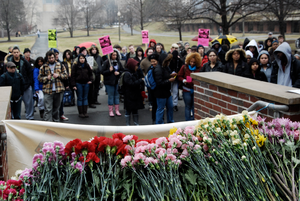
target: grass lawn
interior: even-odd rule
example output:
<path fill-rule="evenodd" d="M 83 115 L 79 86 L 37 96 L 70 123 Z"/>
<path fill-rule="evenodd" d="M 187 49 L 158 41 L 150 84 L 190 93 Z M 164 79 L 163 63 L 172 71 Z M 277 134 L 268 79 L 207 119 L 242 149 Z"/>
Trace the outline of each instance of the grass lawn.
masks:
<path fill-rule="evenodd" d="M 11 41 L 9 42 L 7 41 L 7 37 L 5 38 L 0 38 L 0 50 L 4 52 L 8 52 L 8 47 L 16 45 L 18 45 L 22 53 L 25 48 L 31 48 L 34 44 L 37 37 L 38 36 L 23 37 L 23 36 L 21 37 L 11 37 Z"/>

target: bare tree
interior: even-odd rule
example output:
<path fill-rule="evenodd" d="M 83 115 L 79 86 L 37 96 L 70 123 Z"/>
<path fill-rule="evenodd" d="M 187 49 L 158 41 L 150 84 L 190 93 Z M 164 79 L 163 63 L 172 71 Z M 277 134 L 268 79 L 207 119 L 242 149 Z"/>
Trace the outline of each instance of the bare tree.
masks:
<path fill-rule="evenodd" d="M 273 1 L 268 7 L 266 11 L 268 12 L 264 13 L 263 12 L 263 16 L 272 21 L 277 21 L 279 25 L 279 29 L 281 36 L 282 34 L 285 39 L 285 35 L 286 19 L 289 17 L 296 16 L 297 14 L 296 10 L 300 8 L 299 5 L 299 0 L 273 0 Z"/>
<path fill-rule="evenodd" d="M 173 26 L 175 26 L 179 33 L 179 38 L 181 42 L 182 40 L 182 25 L 183 27 L 185 21 L 189 19 L 192 14 L 191 13 L 195 12 L 195 10 L 194 3 L 186 3 L 181 0 L 164 0 L 159 3 L 160 7 L 160 11 L 158 15 L 160 17 L 168 20 L 168 22 L 171 22 Z"/>
<path fill-rule="evenodd" d="M 190 19 L 207 19 L 222 27 L 224 35 L 229 33 L 229 28 L 239 21 L 250 15 L 262 12 L 266 10 L 273 0 L 217 0 L 219 1 L 213 0 L 196 0 L 192 1 L 195 8 L 194 12 L 190 12 Z M 220 15 L 221 21 L 218 20 Z"/>
<path fill-rule="evenodd" d="M 2 23 L 7 32 L 8 41 L 11 41 L 10 32 L 12 29 L 12 27 L 16 27 L 21 24 L 24 23 L 25 15 L 24 10 L 24 6 L 23 1 L 19 0 L 0 0 L 0 15 Z"/>
<path fill-rule="evenodd" d="M 73 37 L 73 32 L 76 27 L 78 20 L 76 20 L 77 15 L 79 11 L 79 7 L 78 6 L 74 4 L 74 0 L 61 0 L 60 3 L 59 7 L 57 11 L 57 22 L 63 27 L 67 26 L 67 28 L 70 34 L 70 37 Z"/>
<path fill-rule="evenodd" d="M 150 24 L 150 19 L 155 17 L 159 10 L 157 6 L 160 1 L 161 0 L 125 0 L 127 5 L 131 7 L 132 13 L 134 17 L 134 19 L 138 20 L 140 25 L 140 29 L 143 30 L 146 26 Z"/>
<path fill-rule="evenodd" d="M 82 1 L 79 1 L 80 10 L 83 12 L 85 21 L 85 25 L 87 30 L 87 36 L 89 36 L 89 32 L 92 24 L 95 23 L 96 18 L 97 16 L 96 14 L 101 11 L 105 7 L 101 4 L 97 4 L 94 0 L 86 0 Z"/>
<path fill-rule="evenodd" d="M 127 7 L 121 10 L 122 16 L 124 16 L 126 23 L 130 26 L 131 30 L 131 35 L 133 35 L 133 27 L 135 23 L 134 16 L 133 11 L 134 13 L 133 7 L 128 5 L 127 6 Z"/>
<path fill-rule="evenodd" d="M 26 17 L 26 18 L 28 21 L 29 26 L 29 30 L 27 30 L 27 32 L 31 31 L 31 30 L 33 26 L 33 19 L 34 19 L 36 15 L 37 5 L 35 2 L 35 0 L 27 0 L 26 3 L 27 4 L 24 4 L 26 12 L 25 11 Z"/>

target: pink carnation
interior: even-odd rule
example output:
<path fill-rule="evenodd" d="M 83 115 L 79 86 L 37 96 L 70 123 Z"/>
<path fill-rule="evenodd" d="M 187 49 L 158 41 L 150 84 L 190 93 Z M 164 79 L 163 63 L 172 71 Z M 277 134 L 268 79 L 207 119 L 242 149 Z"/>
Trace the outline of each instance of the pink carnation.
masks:
<path fill-rule="evenodd" d="M 180 129 L 179 127 L 175 133 L 177 135 L 181 133 L 182 131 L 181 127 Z"/>
<path fill-rule="evenodd" d="M 35 154 L 33 158 L 33 163 L 35 163 L 39 161 L 42 163 L 44 162 L 44 155 L 40 153 L 39 154 Z"/>
<path fill-rule="evenodd" d="M 197 150 L 201 148 L 201 146 L 197 144 L 194 146 L 195 151 L 196 150 Z"/>
<path fill-rule="evenodd" d="M 209 146 L 208 148 L 207 144 L 203 144 L 205 145 L 203 147 L 204 151 L 208 151 L 209 150 Z"/>
<path fill-rule="evenodd" d="M 126 167 L 127 167 L 127 163 L 132 161 L 132 157 L 130 156 L 126 156 L 121 160 L 121 164 L 123 168 Z"/>
<path fill-rule="evenodd" d="M 147 157 L 145 160 L 145 162 L 146 166 L 144 167 L 148 166 L 149 163 L 155 164 L 158 163 L 158 160 L 153 158 L 154 157 Z"/>
<path fill-rule="evenodd" d="M 166 137 L 161 137 L 157 139 L 156 142 L 157 145 L 162 146 L 163 143 L 166 144 L 169 142 L 167 141 Z"/>
<path fill-rule="evenodd" d="M 195 129 L 194 126 L 189 126 L 185 128 L 184 131 L 185 134 L 193 134 Z"/>
<path fill-rule="evenodd" d="M 171 154 L 167 154 L 166 160 L 170 160 L 169 159 L 172 161 L 176 161 L 176 159 L 177 159 L 175 155 Z"/>
<path fill-rule="evenodd" d="M 189 154 L 187 150 L 188 149 L 184 149 L 182 153 L 182 155 L 188 156 Z"/>
<path fill-rule="evenodd" d="M 171 138 L 169 142 L 168 147 L 171 148 L 175 143 L 176 145 L 176 147 L 179 148 L 181 147 L 182 143 L 178 138 Z"/>
<path fill-rule="evenodd" d="M 127 142 L 133 139 L 133 135 L 126 135 L 123 139 L 124 144 L 125 143 L 129 143 Z"/>
<path fill-rule="evenodd" d="M 59 154 L 63 154 L 64 153 L 64 149 L 65 147 L 63 143 L 59 141 L 54 141 L 53 147 L 56 149 L 56 147 L 59 147 Z"/>
<path fill-rule="evenodd" d="M 51 142 L 45 142 L 43 145 L 43 147 L 53 147 L 53 143 Z"/>
<path fill-rule="evenodd" d="M 137 143 L 136 146 L 136 147 L 148 145 L 149 143 L 146 141 L 141 141 Z"/>
<path fill-rule="evenodd" d="M 155 151 L 156 154 L 160 154 L 158 153 L 162 151 L 164 153 L 166 153 L 166 149 L 162 148 L 157 148 Z"/>
<path fill-rule="evenodd" d="M 146 156 L 144 154 L 140 153 L 139 153 L 135 155 L 133 159 L 134 163 L 140 162 L 139 161 L 140 159 L 143 160 L 147 159 L 146 158 Z"/>
<path fill-rule="evenodd" d="M 297 131 L 294 131 L 294 140 L 297 141 L 299 140 L 299 130 L 295 130 Z"/>

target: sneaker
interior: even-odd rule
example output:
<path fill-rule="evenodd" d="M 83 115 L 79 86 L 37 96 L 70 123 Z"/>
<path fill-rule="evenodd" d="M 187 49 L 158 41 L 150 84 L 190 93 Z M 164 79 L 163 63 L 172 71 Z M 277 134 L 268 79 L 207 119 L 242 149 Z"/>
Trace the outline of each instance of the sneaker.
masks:
<path fill-rule="evenodd" d="M 63 115 L 59 118 L 64 121 L 68 121 L 70 119 Z"/>

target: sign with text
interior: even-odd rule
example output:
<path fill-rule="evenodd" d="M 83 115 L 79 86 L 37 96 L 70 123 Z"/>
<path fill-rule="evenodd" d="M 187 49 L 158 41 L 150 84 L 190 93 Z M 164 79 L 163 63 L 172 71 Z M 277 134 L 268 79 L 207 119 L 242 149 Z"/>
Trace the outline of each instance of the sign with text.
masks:
<path fill-rule="evenodd" d="M 99 42 L 101 47 L 102 53 L 103 55 L 107 55 L 113 52 L 113 49 L 111 41 L 109 35 L 105 36 L 99 38 Z"/>
<path fill-rule="evenodd" d="M 149 32 L 148 30 L 142 30 L 142 43 L 144 44 L 148 44 L 149 42 L 149 34 L 148 36 Z"/>
<path fill-rule="evenodd" d="M 56 29 L 49 29 L 48 32 L 48 48 L 57 48 L 57 34 Z"/>
<path fill-rule="evenodd" d="M 210 29 L 199 29 L 198 32 L 198 45 L 200 45 L 200 44 L 204 46 L 209 46 L 209 37 Z"/>

